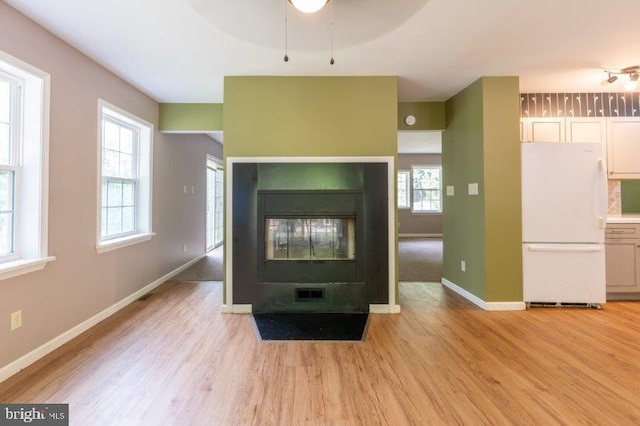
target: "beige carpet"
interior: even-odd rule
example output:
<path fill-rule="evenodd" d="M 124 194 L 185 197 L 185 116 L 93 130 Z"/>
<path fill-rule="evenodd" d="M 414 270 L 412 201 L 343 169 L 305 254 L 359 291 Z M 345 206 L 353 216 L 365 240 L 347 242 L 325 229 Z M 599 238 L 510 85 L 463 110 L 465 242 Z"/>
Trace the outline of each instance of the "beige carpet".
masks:
<path fill-rule="evenodd" d="M 173 277 L 171 281 L 223 281 L 223 246 L 220 246 L 211 251 L 202 259 L 190 267 Z"/>
<path fill-rule="evenodd" d="M 440 282 L 442 278 L 442 260 L 443 246 L 441 238 L 399 238 L 399 282 Z"/>
<path fill-rule="evenodd" d="M 442 277 L 442 239 L 434 238 L 400 238 L 399 243 L 399 282 L 440 282 Z M 172 281 L 223 281 L 223 268 L 222 261 L 223 247 L 221 246 L 208 253 L 209 254 L 189 268 L 172 278 Z"/>

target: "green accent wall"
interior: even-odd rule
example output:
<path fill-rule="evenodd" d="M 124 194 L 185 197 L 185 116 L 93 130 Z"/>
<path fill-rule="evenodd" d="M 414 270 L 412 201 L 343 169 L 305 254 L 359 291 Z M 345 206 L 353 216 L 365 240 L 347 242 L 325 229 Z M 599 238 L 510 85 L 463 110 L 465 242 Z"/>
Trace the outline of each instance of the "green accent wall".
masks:
<path fill-rule="evenodd" d="M 445 102 L 398 102 L 398 130 L 444 130 L 446 126 L 445 113 Z M 412 115 L 417 119 L 413 126 L 408 126 L 405 122 L 405 116 Z"/>
<path fill-rule="evenodd" d="M 224 148 L 225 157 L 291 156 L 396 156 L 397 146 L 397 77 L 241 77 L 225 77 L 224 88 Z"/>
<path fill-rule="evenodd" d="M 174 103 L 168 104 L 164 103 L 159 105 L 159 131 L 164 132 L 198 132 L 203 133 L 223 130 L 223 104 L 187 103 Z"/>
<path fill-rule="evenodd" d="M 159 131 L 164 132 L 207 132 L 223 130 L 223 104 L 162 103 L 159 107 Z M 445 102 L 399 102 L 397 110 L 397 130 L 444 130 L 446 124 L 445 119 Z M 415 125 L 411 126 L 406 125 L 404 120 L 407 115 L 412 115 L 417 118 Z"/>
<path fill-rule="evenodd" d="M 522 223 L 521 198 L 521 161 L 519 127 L 519 77 L 484 77 L 483 82 L 484 155 L 485 221 L 485 300 L 490 302 L 511 301 L 522 301 Z"/>
<path fill-rule="evenodd" d="M 622 214 L 640 214 L 640 180 L 622 180 L 621 183 L 621 196 Z"/>
<path fill-rule="evenodd" d="M 258 167 L 258 188 L 269 190 L 360 190 L 364 187 L 363 168 L 362 163 L 260 163 Z"/>
<path fill-rule="evenodd" d="M 521 208 L 520 175 L 519 110 L 519 82 L 517 77 L 483 77 L 447 101 L 446 106 L 447 127 L 443 134 L 443 186 L 454 185 L 455 196 L 445 196 L 443 205 L 444 225 L 444 278 L 487 302 L 522 301 Z M 469 183 L 478 183 L 479 195 L 468 195 Z M 461 260 L 466 262 L 466 272 L 461 272 Z"/>
<path fill-rule="evenodd" d="M 483 99 L 482 80 L 478 80 L 446 102 L 447 127 L 443 134 L 442 152 L 443 166 L 443 187 L 454 185 L 454 196 L 444 197 L 443 204 L 443 277 L 482 299 L 485 299 L 485 259 L 484 254 L 485 236 L 484 227 L 485 217 L 484 201 L 483 124 Z M 480 196 L 467 196 L 467 184 L 478 182 Z M 466 272 L 461 271 L 461 260 L 466 262 Z"/>

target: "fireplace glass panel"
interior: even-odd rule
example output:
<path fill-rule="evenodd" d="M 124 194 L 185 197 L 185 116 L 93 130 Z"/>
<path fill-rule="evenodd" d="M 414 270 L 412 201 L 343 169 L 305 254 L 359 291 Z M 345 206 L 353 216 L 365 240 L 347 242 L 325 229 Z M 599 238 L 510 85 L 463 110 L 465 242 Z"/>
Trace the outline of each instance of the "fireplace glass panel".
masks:
<path fill-rule="evenodd" d="M 266 231 L 265 252 L 267 260 L 355 260 L 355 218 L 351 218 L 267 218 L 265 225 Z"/>

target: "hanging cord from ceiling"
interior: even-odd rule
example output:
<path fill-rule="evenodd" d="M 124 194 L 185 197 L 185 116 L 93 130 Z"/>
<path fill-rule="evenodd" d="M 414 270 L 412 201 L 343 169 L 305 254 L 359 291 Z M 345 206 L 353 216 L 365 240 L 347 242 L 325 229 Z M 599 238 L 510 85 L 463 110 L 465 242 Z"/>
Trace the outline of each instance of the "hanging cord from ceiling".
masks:
<path fill-rule="evenodd" d="M 331 52 L 330 65 L 332 65 L 335 63 L 333 55 L 334 43 L 334 31 L 333 10 L 333 1 L 330 1 L 330 34 Z"/>
<path fill-rule="evenodd" d="M 287 6 L 288 0 L 284 0 L 285 16 L 285 49 L 284 62 L 288 62 L 289 59 L 288 54 L 288 15 L 287 11 L 288 5 Z"/>
<path fill-rule="evenodd" d="M 330 59 L 330 65 L 334 65 L 335 62 L 334 57 L 334 31 L 333 8 L 333 2 L 329 0 L 324 2 L 323 4 L 330 3 L 330 50 L 331 54 Z M 285 14 L 284 13 L 285 33 L 285 54 L 283 59 L 285 63 L 289 61 L 288 52 L 288 3 L 291 3 L 291 0 L 284 0 Z M 295 3 L 293 7 L 297 7 Z M 312 12 L 306 12 L 309 13 L 314 13 Z"/>

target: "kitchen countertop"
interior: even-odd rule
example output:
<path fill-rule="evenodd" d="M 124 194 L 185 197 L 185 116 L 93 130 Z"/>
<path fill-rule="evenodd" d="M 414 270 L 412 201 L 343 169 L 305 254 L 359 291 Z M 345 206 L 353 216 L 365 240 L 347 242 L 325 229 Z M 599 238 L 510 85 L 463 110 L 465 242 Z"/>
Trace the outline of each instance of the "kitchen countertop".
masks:
<path fill-rule="evenodd" d="M 607 223 L 614 224 L 630 223 L 631 224 L 636 223 L 640 223 L 640 214 L 622 214 L 618 215 L 607 215 Z"/>

